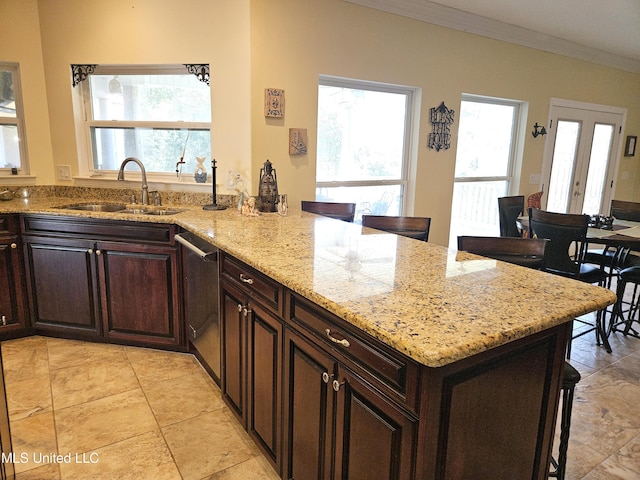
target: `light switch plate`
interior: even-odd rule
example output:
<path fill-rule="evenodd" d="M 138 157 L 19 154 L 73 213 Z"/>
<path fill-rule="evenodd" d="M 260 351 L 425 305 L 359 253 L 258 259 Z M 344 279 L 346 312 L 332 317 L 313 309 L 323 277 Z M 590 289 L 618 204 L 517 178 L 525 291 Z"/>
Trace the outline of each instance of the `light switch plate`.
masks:
<path fill-rule="evenodd" d="M 67 181 L 71 180 L 71 170 L 69 165 L 59 165 L 57 168 L 57 176 L 58 180 Z"/>
<path fill-rule="evenodd" d="M 541 175 L 540 173 L 536 173 L 534 174 L 530 174 L 529 179 L 529 184 L 533 185 L 537 185 L 540 183 L 541 179 Z"/>

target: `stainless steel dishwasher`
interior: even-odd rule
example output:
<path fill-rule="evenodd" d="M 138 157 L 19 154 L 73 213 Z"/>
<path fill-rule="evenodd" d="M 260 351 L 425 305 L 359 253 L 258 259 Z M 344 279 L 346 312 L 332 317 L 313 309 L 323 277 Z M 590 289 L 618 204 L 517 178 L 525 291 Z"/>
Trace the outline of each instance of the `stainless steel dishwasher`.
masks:
<path fill-rule="evenodd" d="M 176 241 L 182 245 L 184 301 L 189 340 L 206 368 L 218 384 L 220 383 L 220 351 L 219 290 L 218 249 L 204 240 L 189 232 L 184 232 L 175 236 Z"/>

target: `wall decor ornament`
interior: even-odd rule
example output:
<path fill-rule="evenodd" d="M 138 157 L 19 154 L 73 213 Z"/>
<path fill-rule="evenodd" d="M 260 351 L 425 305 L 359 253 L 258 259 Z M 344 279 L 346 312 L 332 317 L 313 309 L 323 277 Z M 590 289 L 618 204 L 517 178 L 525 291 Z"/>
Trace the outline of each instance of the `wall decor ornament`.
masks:
<path fill-rule="evenodd" d="M 284 116 L 285 101 L 283 89 L 269 88 L 265 88 L 265 98 L 264 113 L 265 117 L 271 117 L 280 118 Z"/>
<path fill-rule="evenodd" d="M 97 64 L 71 64 L 72 78 L 72 87 L 75 87 L 83 81 L 91 74 L 95 71 Z"/>
<path fill-rule="evenodd" d="M 207 157 L 199 157 L 195 156 L 198 164 L 195 170 L 194 174 L 194 178 L 197 183 L 206 183 L 207 177 L 207 172 L 204 166 L 204 162 Z"/>
<path fill-rule="evenodd" d="M 295 128 L 291 128 L 289 131 L 289 155 L 305 155 L 307 152 L 307 143 L 308 139 L 307 134 L 307 129 Z"/>
<path fill-rule="evenodd" d="M 279 199 L 277 180 L 276 171 L 269 160 L 267 159 L 260 171 L 259 190 L 259 202 L 258 209 L 262 212 L 276 212 Z"/>
<path fill-rule="evenodd" d="M 428 148 L 438 151 L 445 149 L 449 149 L 451 140 L 450 129 L 451 124 L 454 122 L 454 110 L 448 109 L 445 105 L 443 100 L 438 108 L 430 108 L 430 115 L 429 120 L 432 125 L 432 133 L 429 134 L 428 139 Z"/>
<path fill-rule="evenodd" d="M 183 64 L 187 69 L 188 72 L 195 75 L 200 81 L 210 85 L 210 69 L 209 64 Z"/>
<path fill-rule="evenodd" d="M 635 156 L 636 146 L 637 140 L 637 136 L 627 136 L 626 139 L 624 154 L 625 157 L 630 157 Z"/>

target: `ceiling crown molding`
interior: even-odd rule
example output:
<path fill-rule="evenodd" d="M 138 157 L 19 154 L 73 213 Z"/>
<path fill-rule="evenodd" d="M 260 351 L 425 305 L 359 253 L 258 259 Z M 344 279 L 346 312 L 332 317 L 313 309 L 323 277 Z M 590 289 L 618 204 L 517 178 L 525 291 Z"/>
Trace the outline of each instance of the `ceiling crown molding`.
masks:
<path fill-rule="evenodd" d="M 634 73 L 640 73 L 640 61 L 614 54 L 542 33 L 449 7 L 426 0 L 343 0 L 349 3 L 356 4 L 415 19 L 429 23 L 490 38 L 573 58 Z"/>

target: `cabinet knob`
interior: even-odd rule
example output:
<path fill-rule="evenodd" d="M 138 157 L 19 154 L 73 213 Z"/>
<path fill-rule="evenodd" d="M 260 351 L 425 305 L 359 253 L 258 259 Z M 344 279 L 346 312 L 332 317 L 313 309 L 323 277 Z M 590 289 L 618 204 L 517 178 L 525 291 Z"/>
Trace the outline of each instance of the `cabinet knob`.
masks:
<path fill-rule="evenodd" d="M 1 323 L 3 326 L 7 325 L 6 316 L 4 315 L 2 315 L 1 319 Z"/>
<path fill-rule="evenodd" d="M 17 244 L 15 243 L 11 243 L 10 246 L 12 249 L 16 249 L 17 248 Z"/>
<path fill-rule="evenodd" d="M 243 308 L 244 307 L 240 304 L 237 305 L 238 312 L 242 312 Z"/>
<path fill-rule="evenodd" d="M 242 272 L 240 275 L 240 279 L 241 281 L 250 285 L 254 283 L 254 281 L 252 278 L 245 276 Z"/>
<path fill-rule="evenodd" d="M 339 392 L 341 386 L 344 385 L 345 382 L 338 382 L 338 380 L 333 380 L 332 385 L 333 389 L 335 392 Z"/>
<path fill-rule="evenodd" d="M 102 251 L 101 253 L 101 249 L 100 251 L 99 249 L 95 251 L 96 255 L 101 255 Z"/>
<path fill-rule="evenodd" d="M 347 348 L 350 347 L 350 342 L 346 339 L 338 339 L 332 336 L 331 333 L 330 329 L 325 329 L 326 336 L 333 342 Z"/>
<path fill-rule="evenodd" d="M 87 252 L 90 256 L 91 255 L 94 253 L 93 249 L 88 249 Z"/>
<path fill-rule="evenodd" d="M 325 384 L 328 384 L 330 380 L 333 376 L 333 374 L 328 374 L 328 372 L 323 372 L 322 375 L 322 379 Z"/>
<path fill-rule="evenodd" d="M 244 307 L 243 310 L 243 315 L 246 317 L 253 311 L 249 308 Z"/>

